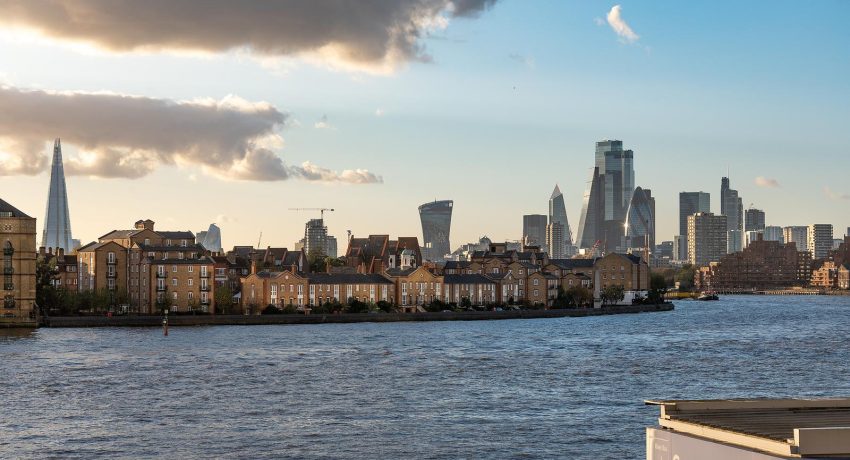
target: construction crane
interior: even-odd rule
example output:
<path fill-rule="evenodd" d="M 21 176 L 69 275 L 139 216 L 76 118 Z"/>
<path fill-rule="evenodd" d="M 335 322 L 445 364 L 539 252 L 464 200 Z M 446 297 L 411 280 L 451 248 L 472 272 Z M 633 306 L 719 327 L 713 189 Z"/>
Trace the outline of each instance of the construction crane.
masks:
<path fill-rule="evenodd" d="M 591 248 L 582 256 L 579 258 L 588 259 L 593 259 L 601 243 L 601 240 L 597 240 Z"/>
<path fill-rule="evenodd" d="M 319 211 L 321 219 L 323 220 L 324 213 L 325 211 L 329 211 L 333 212 L 335 210 L 332 208 L 289 208 L 290 211 Z"/>

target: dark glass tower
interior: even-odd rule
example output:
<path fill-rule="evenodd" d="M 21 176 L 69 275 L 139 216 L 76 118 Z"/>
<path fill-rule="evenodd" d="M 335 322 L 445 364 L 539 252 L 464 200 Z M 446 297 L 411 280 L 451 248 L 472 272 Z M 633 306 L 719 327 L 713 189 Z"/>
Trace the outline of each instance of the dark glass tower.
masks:
<path fill-rule="evenodd" d="M 650 248 L 654 248 L 655 242 L 655 200 L 652 196 L 650 190 L 637 187 L 634 191 L 628 212 L 627 217 L 626 237 L 628 242 L 628 246 L 632 248 L 638 248 L 646 246 Z"/>
<path fill-rule="evenodd" d="M 450 233 L 453 201 L 449 200 L 443 200 L 424 204 L 418 207 L 419 210 L 423 233 L 423 255 L 425 259 L 433 261 L 438 261 L 443 259 L 445 255 L 451 253 L 450 244 Z"/>
<path fill-rule="evenodd" d="M 48 201 L 45 216 L 41 246 L 46 248 L 61 249 L 68 253 L 76 250 L 72 238 L 66 187 L 60 139 L 56 138 L 54 147 L 51 170 Z"/>

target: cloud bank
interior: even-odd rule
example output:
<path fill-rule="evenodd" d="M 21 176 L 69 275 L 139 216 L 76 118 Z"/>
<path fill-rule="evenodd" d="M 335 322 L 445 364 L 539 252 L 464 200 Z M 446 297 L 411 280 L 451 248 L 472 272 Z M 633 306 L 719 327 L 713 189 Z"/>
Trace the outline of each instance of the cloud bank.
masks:
<path fill-rule="evenodd" d="M 776 179 L 772 178 L 768 178 L 761 176 L 757 176 L 754 180 L 755 185 L 765 188 L 776 188 L 780 187 L 780 183 Z"/>
<path fill-rule="evenodd" d="M 619 39 L 625 43 L 634 43 L 640 39 L 639 35 L 635 33 L 622 17 L 621 12 L 621 5 L 614 5 L 607 15 L 607 21 L 612 30 L 621 38 Z"/>
<path fill-rule="evenodd" d="M 452 18 L 474 17 L 494 4 L 497 0 L 171 0 L 0 0 L 0 25 L 28 28 L 55 39 L 87 42 L 109 50 L 121 52 L 160 50 L 194 50 L 217 53 L 240 48 L 263 56 L 285 56 L 310 54 L 352 65 L 393 67 L 398 63 L 411 60 L 428 60 L 420 39 L 430 31 L 445 28 Z"/>
<path fill-rule="evenodd" d="M 233 96 L 218 100 L 182 101 L 101 93 L 30 91 L 0 85 L 0 175 L 35 175 L 48 168 L 50 151 L 45 144 L 57 137 L 79 149 L 80 155 L 65 158 L 66 174 L 114 178 L 138 178 L 146 176 L 162 165 L 197 166 L 209 174 L 228 179 L 267 181 L 285 180 L 292 177 L 332 182 L 367 183 L 381 182 L 380 177 L 360 169 L 336 172 L 324 168 L 317 178 L 313 164 L 308 168 L 288 165 L 271 149 L 284 144 L 278 132 L 286 122 L 287 115 L 266 102 L 255 103 Z"/>

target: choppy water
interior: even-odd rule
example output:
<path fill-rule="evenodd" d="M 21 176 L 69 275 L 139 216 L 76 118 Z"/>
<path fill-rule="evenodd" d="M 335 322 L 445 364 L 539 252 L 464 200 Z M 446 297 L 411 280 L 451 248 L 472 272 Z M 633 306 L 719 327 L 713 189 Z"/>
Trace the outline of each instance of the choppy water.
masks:
<path fill-rule="evenodd" d="M 644 456 L 644 426 L 654 423 L 658 409 L 642 405 L 646 398 L 684 398 L 850 396 L 850 297 L 730 297 L 715 303 L 679 302 L 675 312 L 586 318 L 498 321 L 247 327 L 241 326 L 174 328 L 166 339 L 158 329 L 43 329 L 23 335 L 0 330 L 0 457 L 108 458 L 166 456 L 172 458 L 549 458 L 638 459 Z"/>

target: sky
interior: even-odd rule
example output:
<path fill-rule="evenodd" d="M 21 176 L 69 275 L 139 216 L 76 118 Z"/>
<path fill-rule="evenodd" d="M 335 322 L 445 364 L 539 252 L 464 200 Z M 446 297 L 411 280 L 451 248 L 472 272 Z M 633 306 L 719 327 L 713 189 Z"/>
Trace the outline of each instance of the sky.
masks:
<path fill-rule="evenodd" d="M 84 242 L 147 217 L 157 222 L 157 229 L 200 231 L 215 221 L 222 229 L 223 245 L 258 244 L 290 247 L 303 236 L 305 222 L 319 213 L 289 208 L 334 207 L 324 218 L 331 234 L 422 236 L 417 206 L 435 199 L 454 199 L 451 241 L 454 247 L 486 235 L 495 241 L 521 239 L 523 214 L 546 213 L 551 190 L 559 183 L 575 235 L 597 140 L 620 139 L 635 155 L 636 185 L 651 189 L 657 201 L 657 241 L 669 240 L 678 231 L 678 192 L 710 191 L 713 211 L 719 212 L 720 178 L 728 172 L 745 205 L 765 210 L 768 225 L 834 224 L 837 238 L 850 226 L 850 30 L 846 26 L 850 3 L 844 1 L 644 2 L 481 0 L 244 1 L 159 0 L 120 3 L 102 0 L 0 1 L 0 197 L 42 221 L 46 205 L 53 138 L 62 137 L 73 234 Z"/>

